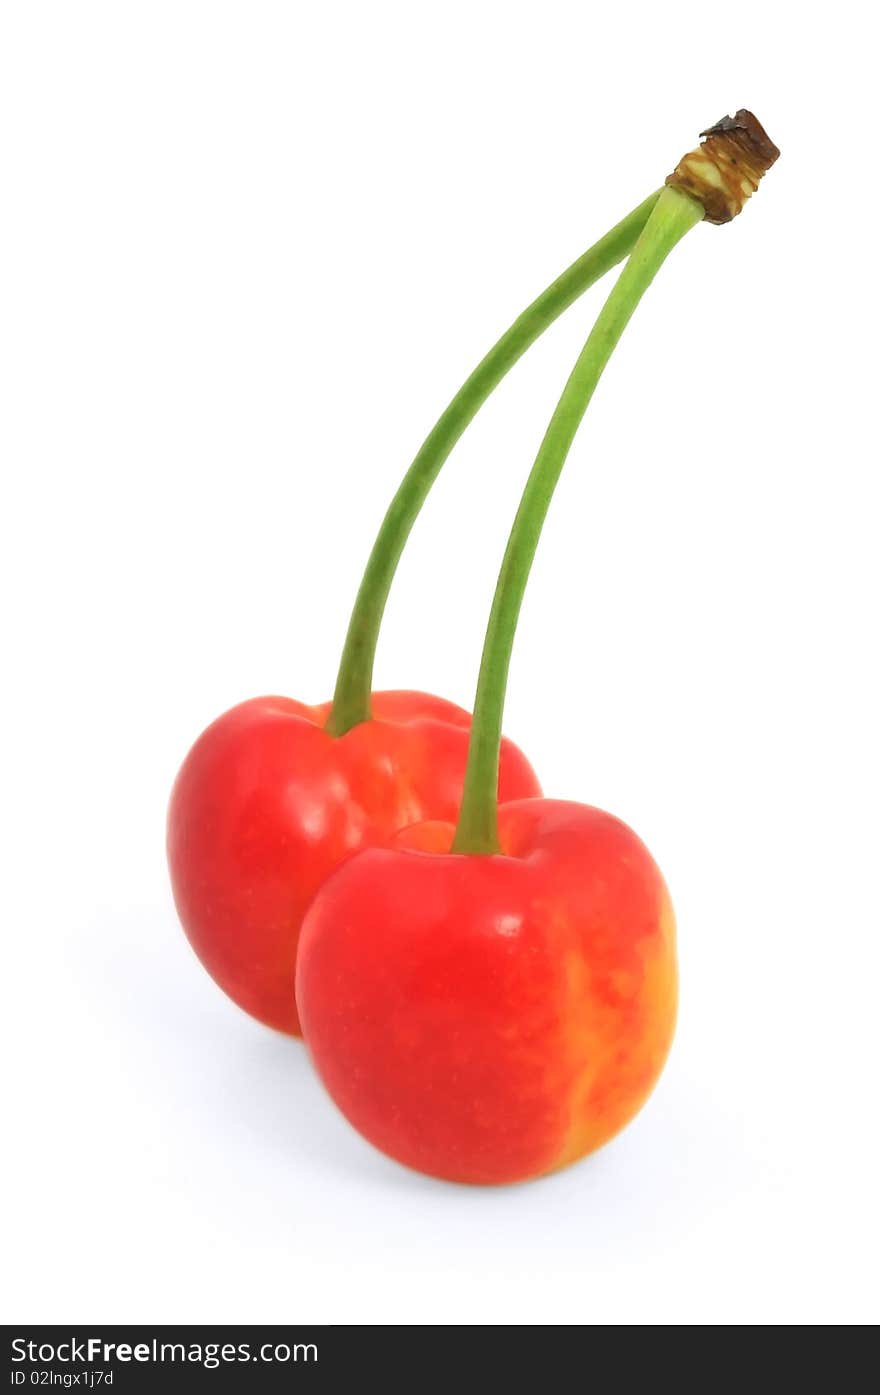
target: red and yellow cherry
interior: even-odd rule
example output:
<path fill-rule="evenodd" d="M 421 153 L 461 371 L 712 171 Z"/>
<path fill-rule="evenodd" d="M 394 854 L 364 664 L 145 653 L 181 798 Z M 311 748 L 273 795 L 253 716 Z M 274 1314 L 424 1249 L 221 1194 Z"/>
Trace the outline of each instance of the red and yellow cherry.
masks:
<path fill-rule="evenodd" d="M 372 717 L 336 738 L 325 728 L 330 704 L 311 707 L 283 697 L 258 698 L 235 706 L 206 729 L 187 755 L 173 789 L 168 817 L 167 846 L 173 891 L 180 919 L 195 951 L 216 982 L 241 1007 L 272 1028 L 295 1034 L 299 1032 L 294 993 L 294 973 L 301 919 L 313 895 L 337 864 L 356 850 L 388 842 L 406 824 L 425 819 L 454 820 L 459 807 L 467 751 L 470 715 L 454 704 L 426 694 L 401 691 L 372 694 Z M 501 768 L 501 797 L 517 798 L 540 793 L 536 776 L 518 748 L 505 740 Z"/>
<path fill-rule="evenodd" d="M 304 917 L 295 988 L 304 1037 L 321 1078 L 338 1106 L 367 1139 L 403 1164 L 441 1178 L 469 1183 L 508 1183 L 544 1175 L 590 1153 L 617 1133 L 641 1108 L 661 1073 L 674 1033 L 678 992 L 674 918 L 664 880 L 645 846 L 624 823 L 592 807 L 538 798 L 498 803 L 501 724 L 514 635 L 536 545 L 571 442 L 605 365 L 642 295 L 671 249 L 704 216 L 701 205 L 672 187 L 661 194 L 574 367 L 544 436 L 512 527 L 497 583 L 483 650 L 460 811 L 455 828 L 432 821 L 401 831 L 396 846 L 358 852 L 326 880 Z M 583 724 L 583 705 L 574 698 L 556 704 L 560 722 L 572 733 Z M 572 646 L 581 638 L 571 606 L 558 628 Z"/>
<path fill-rule="evenodd" d="M 396 847 L 367 850 L 348 860 L 324 885 L 305 915 L 298 958 L 297 999 L 304 1036 L 320 1076 L 339 1108 L 368 1140 L 399 1162 L 439 1178 L 468 1183 L 507 1183 L 538 1176 L 573 1162 L 610 1139 L 637 1113 L 657 1081 L 672 1041 L 678 1001 L 674 917 L 663 878 L 642 841 L 621 821 L 587 805 L 529 798 L 498 809 L 499 856 L 452 853 L 453 827 L 431 822 L 401 832 Z"/>

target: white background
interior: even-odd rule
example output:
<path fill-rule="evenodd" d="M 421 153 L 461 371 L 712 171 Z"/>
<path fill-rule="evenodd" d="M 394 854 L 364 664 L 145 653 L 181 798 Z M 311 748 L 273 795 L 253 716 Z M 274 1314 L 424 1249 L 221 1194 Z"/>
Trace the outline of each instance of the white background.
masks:
<path fill-rule="evenodd" d="M 877 1319 L 878 754 L 875 117 L 868 5 L 509 3 L 28 3 L 4 5 L 0 53 L 4 657 L 3 775 L 5 1118 L 4 1318 L 41 1321 L 854 1322 Z M 447 398 L 513 315 L 585 246 L 656 186 L 708 123 L 741 104 L 753 107 L 784 155 L 734 226 L 696 228 L 652 289 L 598 391 L 551 511 L 517 640 L 507 720 L 552 793 L 606 806 L 641 832 L 662 865 L 679 911 L 683 1000 L 675 1052 L 651 1104 L 616 1143 L 563 1175 L 506 1191 L 453 1188 L 401 1170 L 359 1140 L 319 1090 L 301 1046 L 264 1030 L 228 1003 L 194 960 L 173 914 L 163 861 L 164 809 L 176 767 L 201 727 L 232 702 L 266 691 L 327 698 L 359 572 L 393 487 Z M 558 392 L 600 302 L 597 288 L 517 367 L 455 452 L 416 530 L 389 607 L 377 667 L 380 686 L 423 686 L 469 706 L 494 576 L 515 503 Z"/>

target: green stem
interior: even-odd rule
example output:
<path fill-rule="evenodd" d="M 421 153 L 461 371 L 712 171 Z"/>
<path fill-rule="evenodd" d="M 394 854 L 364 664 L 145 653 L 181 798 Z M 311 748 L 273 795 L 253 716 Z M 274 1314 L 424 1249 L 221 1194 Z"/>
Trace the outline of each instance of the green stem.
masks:
<path fill-rule="evenodd" d="M 506 373 L 535 341 L 582 293 L 630 252 L 660 195 L 653 193 L 568 268 L 515 321 L 468 378 L 429 434 L 406 474 L 386 514 L 371 552 L 353 609 L 342 655 L 327 730 L 338 737 L 369 717 L 375 651 L 386 602 L 399 560 L 416 518 L 438 474 L 460 436 Z"/>
<path fill-rule="evenodd" d="M 453 846 L 455 852 L 492 853 L 499 851 L 497 828 L 497 787 L 503 711 L 511 653 L 524 592 L 547 510 L 571 445 L 597 383 L 634 310 L 668 254 L 685 233 L 705 216 L 702 205 L 674 188 L 664 189 L 604 306 L 568 380 L 546 432 L 515 517 L 500 572 L 486 634 L 477 689 L 461 809 Z"/>

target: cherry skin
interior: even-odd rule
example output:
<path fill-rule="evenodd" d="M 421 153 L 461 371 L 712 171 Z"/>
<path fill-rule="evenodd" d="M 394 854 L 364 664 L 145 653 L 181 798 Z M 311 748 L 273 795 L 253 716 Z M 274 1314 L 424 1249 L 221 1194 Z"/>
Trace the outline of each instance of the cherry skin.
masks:
<path fill-rule="evenodd" d="M 185 933 L 208 972 L 236 1003 L 265 1024 L 287 1033 L 300 1033 L 294 994 L 295 963 L 301 920 L 312 897 L 338 864 L 356 850 L 387 843 L 404 825 L 426 819 L 451 820 L 458 816 L 471 716 L 450 702 L 418 692 L 392 691 L 373 694 L 372 717 L 336 739 L 325 730 L 330 704 L 311 707 L 283 697 L 262 697 L 235 706 L 206 729 L 187 755 L 173 788 L 168 816 L 167 847 L 174 898 Z M 519 748 L 505 740 L 499 786 L 501 798 L 517 798 L 541 792 L 535 775 Z"/>
<path fill-rule="evenodd" d="M 470 1183 L 508 1183 L 538 1176 L 571 1163 L 612 1138 L 640 1109 L 661 1072 L 673 1035 L 678 1000 L 674 917 L 665 884 L 646 847 L 626 825 L 602 811 L 575 803 L 528 798 L 499 808 L 500 855 L 451 854 L 452 827 L 435 822 L 409 828 L 397 838 L 398 847 L 361 851 L 327 880 L 304 917 L 297 971 L 297 999 L 306 1042 L 325 1087 L 350 1122 L 372 1143 L 398 1161 L 439 1178 Z"/>

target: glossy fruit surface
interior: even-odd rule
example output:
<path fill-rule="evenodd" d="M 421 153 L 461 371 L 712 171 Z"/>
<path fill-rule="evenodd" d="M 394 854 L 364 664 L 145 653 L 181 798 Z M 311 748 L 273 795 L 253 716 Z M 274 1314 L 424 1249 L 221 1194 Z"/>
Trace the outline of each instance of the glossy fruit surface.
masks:
<path fill-rule="evenodd" d="M 452 827 L 432 822 L 403 831 L 396 847 L 368 850 L 351 859 L 327 881 L 304 918 L 297 975 L 297 1000 L 308 1047 L 327 1089 L 346 1116 L 372 1143 L 402 1163 L 438 1177 L 472 1183 L 512 1182 L 550 1172 L 594 1150 L 621 1129 L 641 1107 L 660 1074 L 672 1040 L 678 1001 L 674 917 L 665 884 L 647 849 L 625 824 L 595 808 L 561 801 L 526 799 L 499 808 L 500 855 L 452 854 Z"/>
<path fill-rule="evenodd" d="M 454 820 L 460 800 L 470 723 L 469 713 L 442 699 L 418 692 L 394 691 L 373 694 L 372 718 L 338 738 L 324 730 L 330 704 L 311 707 L 283 697 L 262 697 L 235 706 L 206 729 L 189 752 L 175 782 L 168 815 L 167 846 L 175 902 L 187 936 L 206 969 L 233 1000 L 264 1023 L 291 1034 L 299 1031 L 294 995 L 294 973 L 300 922 L 312 897 L 337 864 L 357 849 L 387 843 L 404 825 L 424 819 Z M 517 798 L 539 793 L 538 779 L 514 743 L 504 742 L 499 796 Z"/>

